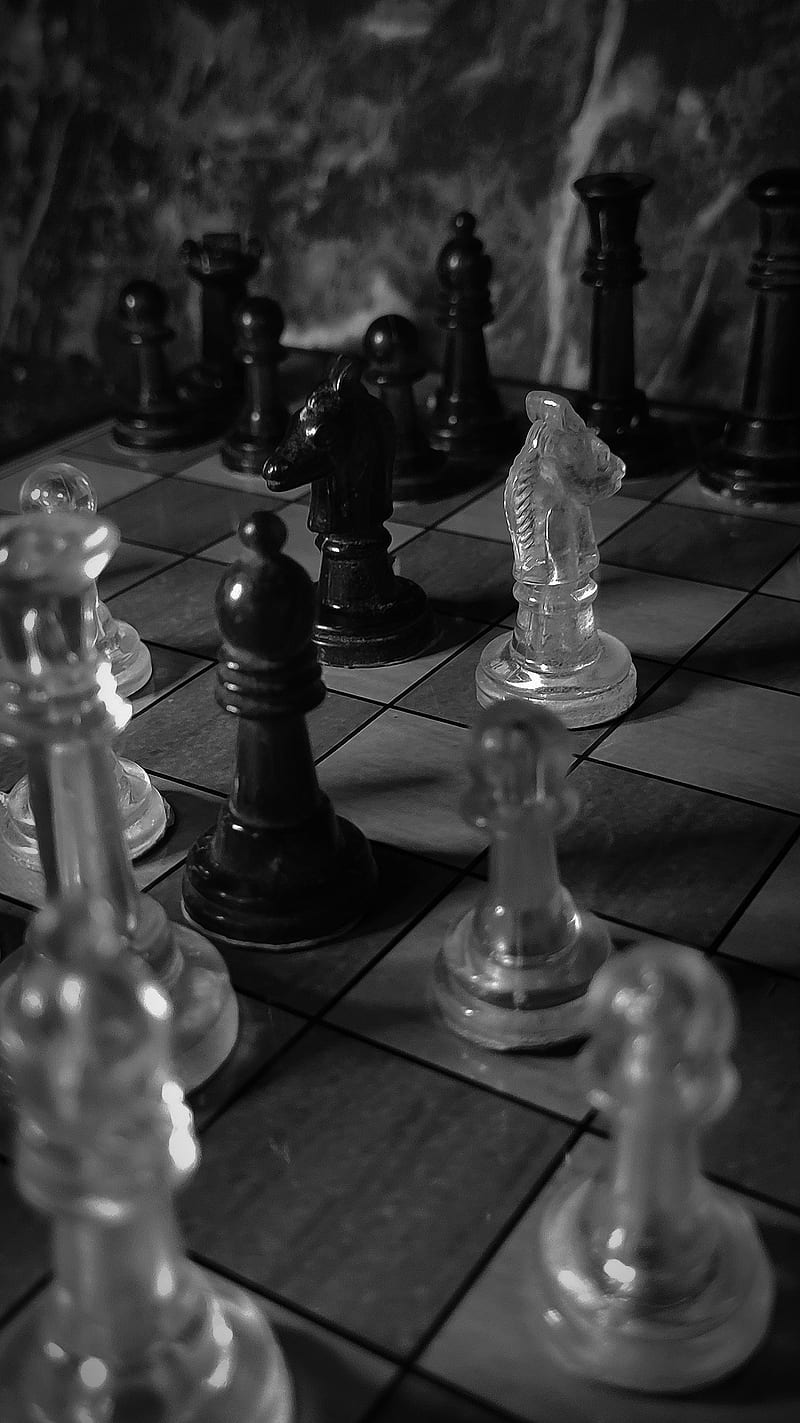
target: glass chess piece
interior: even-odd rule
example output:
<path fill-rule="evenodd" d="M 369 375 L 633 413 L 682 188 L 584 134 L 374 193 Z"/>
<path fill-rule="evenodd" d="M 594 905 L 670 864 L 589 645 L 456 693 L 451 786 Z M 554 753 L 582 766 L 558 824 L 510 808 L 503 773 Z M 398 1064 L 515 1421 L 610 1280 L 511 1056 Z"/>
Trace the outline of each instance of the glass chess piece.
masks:
<path fill-rule="evenodd" d="M 519 606 L 514 630 L 493 640 L 483 649 L 476 672 L 476 696 L 483 707 L 507 697 L 547 706 L 572 728 L 596 725 L 618 717 L 635 701 L 636 675 L 629 651 L 620 640 L 596 629 L 593 606 L 598 587 L 592 575 L 600 562 L 590 515 L 590 505 L 619 491 L 626 468 L 561 396 L 541 391 L 526 396 L 526 411 L 532 423 L 522 450 L 514 460 L 505 487 L 505 512 L 514 550 L 514 596 Z"/>
<path fill-rule="evenodd" d="M 460 1035 L 494 1050 L 547 1048 L 585 1036 L 586 995 L 592 976 L 613 951 L 610 936 L 599 918 L 579 910 L 559 879 L 554 836 L 574 818 L 578 798 L 564 782 L 571 758 L 566 731 L 557 718 L 544 709 L 506 701 L 483 711 L 475 724 L 470 754 L 471 786 L 461 806 L 466 819 L 491 833 L 488 887 L 478 903 L 449 931 L 435 964 L 433 993 L 447 1024 Z"/>
<path fill-rule="evenodd" d="M 733 999 L 721 975 L 699 950 L 649 940 L 613 957 L 597 975 L 588 994 L 592 1037 L 578 1061 L 592 1105 L 605 1114 L 612 1137 L 607 1166 L 598 1176 L 578 1178 L 566 1171 L 564 1184 L 551 1195 L 541 1218 L 528 1290 L 536 1310 L 535 1328 L 544 1328 L 548 1345 L 569 1372 L 631 1390 L 678 1394 L 712 1383 L 737 1369 L 761 1343 L 770 1322 L 774 1291 L 772 1269 L 751 1216 L 737 1197 L 712 1184 L 699 1170 L 699 1132 L 725 1112 L 737 1091 L 737 1078 L 729 1056 L 736 1026 Z"/>
<path fill-rule="evenodd" d="M 194 1173 L 200 1156 L 191 1114 L 171 1066 L 169 1001 L 138 960 L 126 953 L 110 905 L 74 889 L 61 900 L 41 910 L 30 929 L 25 959 L 0 1021 L 0 1042 L 15 1091 L 18 1123 L 15 1154 L 16 1183 L 26 1202 L 52 1220 L 53 1280 L 4 1335 L 0 1351 L 0 1415 L 5 1423 L 157 1423 L 289 1423 L 294 1414 L 293 1388 L 281 1350 L 261 1310 L 244 1290 L 187 1259 L 176 1218 L 173 1195 Z"/>
<path fill-rule="evenodd" d="M 173 1048 L 177 1073 L 187 1091 L 199 1085 L 221 1066 L 235 1045 L 238 1029 L 238 1005 L 221 955 L 201 934 L 169 920 L 161 904 L 137 889 L 122 827 L 112 742 L 130 714 L 129 705 L 120 698 L 107 660 L 99 653 L 94 639 L 94 582 L 114 552 L 120 534 L 113 526 L 90 514 L 64 513 L 44 517 L 28 514 L 0 521 L 0 735 L 25 751 L 30 794 L 47 898 L 53 902 L 76 885 L 113 905 L 116 929 L 169 996 L 173 1011 Z M 21 960 L 19 950 L 0 963 L 0 1007 L 12 987 Z"/>

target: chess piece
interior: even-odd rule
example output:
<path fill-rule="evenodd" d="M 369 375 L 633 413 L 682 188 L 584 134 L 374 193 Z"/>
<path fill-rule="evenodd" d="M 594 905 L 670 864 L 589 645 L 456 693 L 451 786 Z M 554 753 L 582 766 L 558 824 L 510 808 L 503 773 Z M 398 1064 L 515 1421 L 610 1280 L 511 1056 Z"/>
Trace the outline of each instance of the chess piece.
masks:
<path fill-rule="evenodd" d="M 655 1393 L 682 1393 L 712 1383 L 737 1369 L 759 1345 L 768 1329 L 774 1290 L 771 1268 L 749 1212 L 735 1196 L 710 1183 L 699 1171 L 698 1133 L 726 1111 L 738 1084 L 729 1056 L 735 1025 L 733 1001 L 723 978 L 697 950 L 651 941 L 614 956 L 597 975 L 588 993 L 592 1038 L 578 1061 L 593 1105 L 607 1115 L 612 1137 L 607 1166 L 597 1177 L 579 1179 L 567 1170 L 565 1183 L 550 1196 L 539 1226 L 529 1294 L 537 1306 L 538 1321 L 531 1321 L 569 1372 L 624 1388 Z"/>
<path fill-rule="evenodd" d="M 392 514 L 391 481 L 395 444 L 393 420 L 384 405 L 362 387 L 359 362 L 341 356 L 290 423 L 288 432 L 275 454 L 265 464 L 263 472 L 271 491 L 281 492 L 312 482 L 308 523 L 321 554 L 314 636 L 323 663 L 348 666 L 382 665 L 414 658 L 432 643 L 436 632 L 424 592 L 414 583 L 395 574 L 388 551 L 391 538 L 383 524 Z"/>
<path fill-rule="evenodd" d="M 221 447 L 221 459 L 228 469 L 259 478 L 265 461 L 275 450 L 286 430 L 289 416 L 279 389 L 278 366 L 286 354 L 280 342 L 284 321 L 280 305 L 266 297 L 254 297 L 243 302 L 234 313 L 233 325 L 236 335 L 234 354 L 244 367 L 246 392 L 244 407 Z"/>
<path fill-rule="evenodd" d="M 652 179 L 639 173 L 595 173 L 581 178 L 572 186 L 585 205 L 589 227 L 589 242 L 581 281 L 593 289 L 591 352 L 588 396 L 576 400 L 576 408 L 604 443 L 624 461 L 630 478 L 659 472 L 676 460 L 672 427 L 650 415 L 645 394 L 636 386 L 633 296 L 634 287 L 646 277 L 635 235 L 642 201 L 654 185 Z"/>
<path fill-rule="evenodd" d="M 240 525 L 241 558 L 228 569 L 220 585 L 216 602 L 224 648 L 218 669 L 217 698 L 224 711 L 239 718 L 236 765 L 230 796 L 214 828 L 199 838 L 188 855 L 183 882 L 184 911 L 188 920 L 225 942 L 272 950 L 306 947 L 340 937 L 364 915 L 375 891 L 376 871 L 369 844 L 356 826 L 336 815 L 318 784 L 304 717 L 324 700 L 325 691 L 312 638 L 314 592 L 311 580 L 299 565 L 281 552 L 287 530 L 276 514 L 261 510 Z"/>
<path fill-rule="evenodd" d="M 135 359 L 136 384 L 131 398 L 123 394 L 113 428 L 114 440 L 123 447 L 136 450 L 161 451 L 188 448 L 210 438 L 208 411 L 178 398 L 169 373 L 164 347 L 175 335 L 166 322 L 167 299 L 160 287 L 148 281 L 136 280 L 127 285 L 120 295 L 118 311 L 122 338 L 128 344 Z"/>
<path fill-rule="evenodd" d="M 363 341 L 365 355 L 370 364 L 365 374 L 367 380 L 377 387 L 380 397 L 395 421 L 396 445 L 392 479 L 393 500 L 422 500 L 439 497 L 452 481 L 445 452 L 432 449 L 415 404 L 413 386 L 426 372 L 420 355 L 418 332 L 413 323 L 403 316 L 391 314 L 377 318 L 368 328 Z"/>
<path fill-rule="evenodd" d="M 204 233 L 199 242 L 187 239 L 177 253 L 189 277 L 199 285 L 201 295 L 202 359 L 179 376 L 177 386 L 179 395 L 201 407 L 206 413 L 215 434 L 222 434 L 236 417 L 243 396 L 243 384 L 234 353 L 234 312 L 247 297 L 247 283 L 258 270 L 263 252 L 261 241 L 251 235 L 243 245 L 240 233 Z"/>
<path fill-rule="evenodd" d="M 153 848 L 163 837 L 172 820 L 172 812 L 144 769 L 133 761 L 114 756 L 114 773 L 119 811 L 128 852 L 136 860 Z M 87 476 L 76 467 L 61 461 L 35 469 L 22 484 L 19 501 L 21 512 L 58 513 L 68 511 L 90 514 L 96 512 L 96 494 Z M 143 685 L 152 672 L 149 652 L 130 623 L 117 623 L 94 590 L 95 645 L 99 654 L 109 659 L 120 695 Z M 30 801 L 28 779 L 25 775 L 9 793 L 0 793 L 0 845 L 31 874 L 31 894 L 39 900 L 41 873 L 35 823 Z"/>
<path fill-rule="evenodd" d="M 515 629 L 492 640 L 482 652 L 476 673 L 477 698 L 484 707 L 507 696 L 546 705 L 572 727 L 590 726 L 616 718 L 632 704 L 636 693 L 636 675 L 628 649 L 617 639 L 595 628 L 593 604 L 598 589 L 592 575 L 599 562 L 589 508 L 596 499 L 609 497 L 619 490 L 626 468 L 588 428 L 563 397 L 546 392 L 530 392 L 525 407 L 532 424 L 522 449 L 513 463 L 505 487 L 505 510 L 514 550 L 514 595 L 519 605 Z"/>
<path fill-rule="evenodd" d="M 454 460 L 484 464 L 498 462 L 513 444 L 515 429 L 503 409 L 489 371 L 483 328 L 494 319 L 489 289 L 492 265 L 480 239 L 475 236 L 476 218 L 464 210 L 453 219 L 453 234 L 440 252 L 436 270 L 441 288 L 437 323 L 445 332 L 442 382 L 432 399 L 430 439 L 433 446 L 448 453 Z"/>
<path fill-rule="evenodd" d="M 775 503 L 800 500 L 800 268 L 800 168 L 768 171 L 749 183 L 746 194 L 759 210 L 760 241 L 752 259 L 747 284 L 756 292 L 750 348 L 741 406 L 727 424 L 721 439 L 703 453 L 699 471 L 700 484 L 708 491 L 744 504 Z"/>
<path fill-rule="evenodd" d="M 130 706 L 119 697 L 109 665 L 95 647 L 94 584 L 118 544 L 118 531 L 95 515 L 69 513 L 22 516 L 0 522 L 0 734 L 25 750 L 36 834 L 48 899 L 52 901 L 79 884 L 91 898 L 108 900 L 114 911 L 116 929 L 169 995 L 173 1007 L 176 1068 L 184 1086 L 191 1089 L 207 1079 L 228 1056 L 237 1038 L 238 1008 L 221 955 L 198 934 L 170 922 L 161 904 L 137 890 L 123 834 L 111 742 L 130 717 Z M 15 970 L 16 954 L 0 966 L 6 992 Z"/>
<path fill-rule="evenodd" d="M 30 931 L 27 956 L 7 1004 L 0 1035 L 15 1092 L 19 1122 L 15 1151 L 16 1183 L 26 1202 L 52 1220 L 53 1279 L 0 1345 L 0 1413 L 5 1423 L 67 1423 L 156 1419 L 161 1423 L 288 1423 L 294 1414 L 292 1386 L 279 1345 L 260 1309 L 242 1289 L 186 1258 L 172 1196 L 194 1173 L 200 1156 L 191 1115 L 171 1066 L 169 1000 L 124 948 L 109 906 L 72 891 L 66 899 L 41 911 Z"/>
<path fill-rule="evenodd" d="M 494 1050 L 545 1048 L 573 1041 L 585 1035 L 585 1003 L 589 982 L 613 950 L 607 929 L 598 919 L 579 910 L 559 880 L 554 837 L 574 817 L 578 800 L 564 782 L 572 758 L 566 731 L 557 718 L 543 708 L 506 701 L 481 712 L 474 728 L 469 760 L 472 784 L 461 806 L 465 817 L 491 835 L 490 867 L 487 887 L 479 902 L 448 933 L 435 965 L 434 988 L 438 1005 L 450 1027 L 462 1036 Z"/>

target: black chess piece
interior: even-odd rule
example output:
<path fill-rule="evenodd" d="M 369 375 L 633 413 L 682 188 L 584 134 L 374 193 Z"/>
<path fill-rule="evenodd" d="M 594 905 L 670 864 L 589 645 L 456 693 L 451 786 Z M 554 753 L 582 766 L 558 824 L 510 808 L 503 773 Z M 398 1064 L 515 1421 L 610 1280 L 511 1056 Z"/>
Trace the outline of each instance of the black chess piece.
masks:
<path fill-rule="evenodd" d="M 747 283 L 755 292 L 753 324 L 741 406 L 728 422 L 720 440 L 702 454 L 698 478 L 705 489 L 742 503 L 774 503 L 800 500 L 800 169 L 771 170 L 751 180 L 745 192 L 759 211 L 759 245 L 752 257 Z"/>
<path fill-rule="evenodd" d="M 437 275 L 441 286 L 437 324 L 446 332 L 442 381 L 432 400 L 430 432 L 431 443 L 458 461 L 486 463 L 502 462 L 503 456 L 514 446 L 515 426 L 505 413 L 489 371 L 483 328 L 494 318 L 489 289 L 492 265 L 480 239 L 475 236 L 476 218 L 464 210 L 453 219 L 453 235 L 443 247 L 437 261 Z"/>
<path fill-rule="evenodd" d="M 217 699 L 224 711 L 239 718 L 236 763 L 230 795 L 214 829 L 203 834 L 190 850 L 183 878 L 183 901 L 186 917 L 222 941 L 265 949 L 290 949 L 322 943 L 340 936 L 364 915 L 374 894 L 377 874 L 369 843 L 354 825 L 336 814 L 318 784 L 305 718 L 324 699 L 325 691 L 312 638 L 314 588 L 306 572 L 282 551 L 286 529 L 277 514 L 259 510 L 239 526 L 242 557 L 227 570 L 218 589 L 217 610 L 223 645 L 217 676 Z"/>
<path fill-rule="evenodd" d="M 251 235 L 244 244 L 239 232 L 204 233 L 199 242 L 188 238 L 177 253 L 188 274 L 200 287 L 202 334 L 201 360 L 180 374 L 176 385 L 179 395 L 203 406 L 218 433 L 222 433 L 236 417 L 243 395 L 243 380 L 234 355 L 234 313 L 247 296 L 247 283 L 259 268 L 263 250 L 261 242 Z"/>
<path fill-rule="evenodd" d="M 413 323 L 402 315 L 390 314 L 377 318 L 368 328 L 363 341 L 365 355 L 369 363 L 364 377 L 378 389 L 380 397 L 395 421 L 396 443 L 392 482 L 394 500 L 422 500 L 438 497 L 452 481 L 445 452 L 432 449 L 414 400 L 413 386 L 426 372 L 420 355 L 418 330 Z"/>
<path fill-rule="evenodd" d="M 123 339 L 129 346 L 135 359 L 136 378 L 129 397 L 126 391 L 120 391 L 120 406 L 113 427 L 114 438 L 122 447 L 155 451 L 189 448 L 209 437 L 203 411 L 179 399 L 169 372 L 164 347 L 175 335 L 166 322 L 167 298 L 162 289 L 154 283 L 136 279 L 124 288 L 119 298 L 118 313 Z"/>
<path fill-rule="evenodd" d="M 610 448 L 625 461 L 629 478 L 661 472 L 677 459 L 672 427 L 651 415 L 645 393 L 636 386 L 633 290 L 647 275 L 635 237 L 642 202 L 653 186 L 653 179 L 640 173 L 611 172 L 586 175 L 575 182 L 574 189 L 585 205 L 589 228 L 589 239 L 581 281 L 593 289 L 589 390 L 587 396 L 575 400 L 580 414 Z"/>
<path fill-rule="evenodd" d="M 235 312 L 233 322 L 236 338 L 234 353 L 245 369 L 245 403 L 234 426 L 228 433 L 220 451 L 222 461 L 229 469 L 250 475 L 260 475 L 265 459 L 272 454 L 285 433 L 289 415 L 280 393 L 278 367 L 286 354 L 280 340 L 284 325 L 283 313 L 278 303 L 266 297 L 252 297 L 243 302 Z"/>
<path fill-rule="evenodd" d="M 312 482 L 308 523 L 321 554 L 314 633 L 321 660 L 332 665 L 363 666 L 398 662 L 417 655 L 434 640 L 434 625 L 425 594 L 416 584 L 395 574 L 389 552 L 390 536 L 383 524 L 392 514 L 391 480 L 395 443 L 394 423 L 386 407 L 361 385 L 361 362 L 341 356 L 290 423 L 288 432 L 275 454 L 265 463 L 263 473 L 270 489 L 279 493 Z"/>

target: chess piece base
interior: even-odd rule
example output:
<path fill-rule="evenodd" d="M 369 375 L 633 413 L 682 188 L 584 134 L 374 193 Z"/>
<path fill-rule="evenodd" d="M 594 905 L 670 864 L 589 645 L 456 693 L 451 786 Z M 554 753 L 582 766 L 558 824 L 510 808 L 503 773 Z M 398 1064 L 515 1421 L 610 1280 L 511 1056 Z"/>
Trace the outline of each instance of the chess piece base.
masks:
<path fill-rule="evenodd" d="M 470 910 L 448 933 L 434 968 L 434 992 L 439 1010 L 453 1031 L 485 1048 L 501 1051 L 536 1049 L 574 1042 L 585 1035 L 585 995 L 592 977 L 613 951 L 607 928 L 594 916 L 574 909 L 568 920 L 571 931 L 568 941 L 554 953 L 527 963 L 502 963 L 488 954 L 476 931 L 476 910 Z"/>
<path fill-rule="evenodd" d="M 502 466 L 514 449 L 520 433 L 519 422 L 502 411 L 480 419 L 468 420 L 454 413 L 451 423 L 445 418 L 435 418 L 427 430 L 428 439 L 434 449 L 444 453 L 455 462 L 466 464 L 479 464 L 484 467 Z"/>
<path fill-rule="evenodd" d="M 120 413 L 114 422 L 112 433 L 113 441 L 122 448 L 128 450 L 167 451 L 194 448 L 210 440 L 214 435 L 204 415 L 187 403 L 182 409 L 176 402 L 174 406 L 142 415 Z"/>
<path fill-rule="evenodd" d="M 569 728 L 587 727 L 611 721 L 622 715 L 634 702 L 636 694 L 636 674 L 629 651 L 622 642 L 607 633 L 598 632 L 602 652 L 593 662 L 583 668 L 557 673 L 546 673 L 527 666 L 514 653 L 511 633 L 505 633 L 490 642 L 483 650 L 476 671 L 476 692 L 479 705 L 486 707 L 503 699 L 514 698 L 544 706 L 559 716 Z"/>
<path fill-rule="evenodd" d="M 134 762 L 122 758 L 118 761 L 125 778 L 126 794 L 119 807 L 126 844 L 132 859 L 138 859 L 160 842 L 173 819 L 172 811 L 144 770 Z M 29 798 L 27 777 L 23 777 L 6 795 L 0 795 L 0 843 L 15 860 L 39 871 L 39 856 L 35 824 Z"/>
<path fill-rule="evenodd" d="M 395 579 L 396 595 L 393 603 L 377 607 L 349 608 L 340 622 L 334 609 L 320 608 L 314 626 L 314 638 L 320 662 L 327 665 L 349 667 L 386 665 L 405 661 L 420 655 L 432 645 L 437 635 L 436 624 L 423 591 L 414 583 L 399 577 Z"/>
<path fill-rule="evenodd" d="M 54 1423 L 84 1413 L 79 1400 L 87 1398 L 86 1417 L 151 1418 L 167 1423 L 290 1423 L 295 1415 L 292 1383 L 281 1351 L 261 1311 L 242 1289 L 214 1274 L 200 1288 L 213 1294 L 215 1305 L 214 1347 L 209 1348 L 204 1335 L 195 1330 L 150 1352 L 114 1379 L 98 1398 L 98 1387 L 85 1382 L 87 1360 L 62 1348 L 57 1338 L 50 1342 L 47 1315 L 52 1293 L 48 1291 L 38 1306 L 26 1311 L 6 1336 L 0 1355 L 0 1413 L 5 1423 L 30 1423 L 33 1418 L 47 1418 Z"/>
<path fill-rule="evenodd" d="M 152 662 L 149 650 L 134 627 L 127 622 L 117 622 L 112 644 L 109 649 L 112 670 L 120 695 L 127 698 L 144 687 L 152 675 Z"/>
<path fill-rule="evenodd" d="M 537 1239 L 537 1254 L 532 1264 L 531 1291 L 548 1346 L 570 1373 L 623 1388 L 654 1393 L 682 1393 L 699 1388 L 731 1374 L 756 1350 L 767 1332 L 773 1303 L 772 1274 L 761 1242 L 747 1212 L 727 1193 L 714 1199 L 709 1227 L 718 1234 L 711 1272 L 698 1293 L 671 1304 L 658 1306 L 613 1293 L 603 1283 L 585 1245 L 589 1234 L 582 1221 L 592 1180 L 566 1184 L 552 1199 L 543 1216 Z"/>
<path fill-rule="evenodd" d="M 227 838 L 247 840 L 240 848 L 239 866 L 229 870 L 219 864 L 215 848 L 217 830 L 211 829 L 199 838 L 189 853 L 183 879 L 183 914 L 189 923 L 223 943 L 256 950 L 275 952 L 311 947 L 338 939 L 363 918 L 371 903 L 377 883 L 377 872 L 369 844 L 359 829 L 342 817 L 335 817 L 336 831 L 331 833 L 328 806 L 317 825 L 262 831 L 226 824 Z M 240 866 L 244 856 L 255 869 L 249 877 Z"/>
<path fill-rule="evenodd" d="M 233 431 L 220 448 L 220 457 L 224 466 L 232 472 L 258 478 L 263 491 L 262 471 L 265 463 L 274 453 L 281 437 L 276 437 L 274 441 L 259 441 L 243 438 L 232 440 Z"/>
<path fill-rule="evenodd" d="M 706 491 L 718 497 L 734 509 L 737 504 L 751 506 L 762 504 L 773 505 L 800 501 L 800 451 L 784 457 L 766 458 L 752 457 L 727 449 L 721 440 L 704 451 L 697 470 L 699 484 Z"/>
<path fill-rule="evenodd" d="M 575 408 L 611 450 L 625 462 L 627 480 L 653 477 L 683 465 L 691 456 L 691 448 L 679 427 L 648 413 L 643 395 L 641 411 L 632 420 L 627 405 L 625 414 L 616 419 L 614 409 L 608 403 L 594 404 L 588 399 L 575 401 Z"/>

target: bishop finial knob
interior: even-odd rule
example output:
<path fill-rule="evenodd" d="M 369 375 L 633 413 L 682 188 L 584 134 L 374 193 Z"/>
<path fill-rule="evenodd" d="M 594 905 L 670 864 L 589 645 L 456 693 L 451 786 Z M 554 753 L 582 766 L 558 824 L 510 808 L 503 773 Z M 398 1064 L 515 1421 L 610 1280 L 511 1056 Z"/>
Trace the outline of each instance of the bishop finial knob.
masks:
<path fill-rule="evenodd" d="M 445 244 L 440 253 L 437 263 L 437 274 L 443 287 L 455 291 L 488 286 L 492 270 L 491 260 L 485 252 L 482 241 L 475 235 L 476 220 L 473 214 L 467 211 L 461 211 L 454 217 L 452 225 L 454 234 Z"/>

